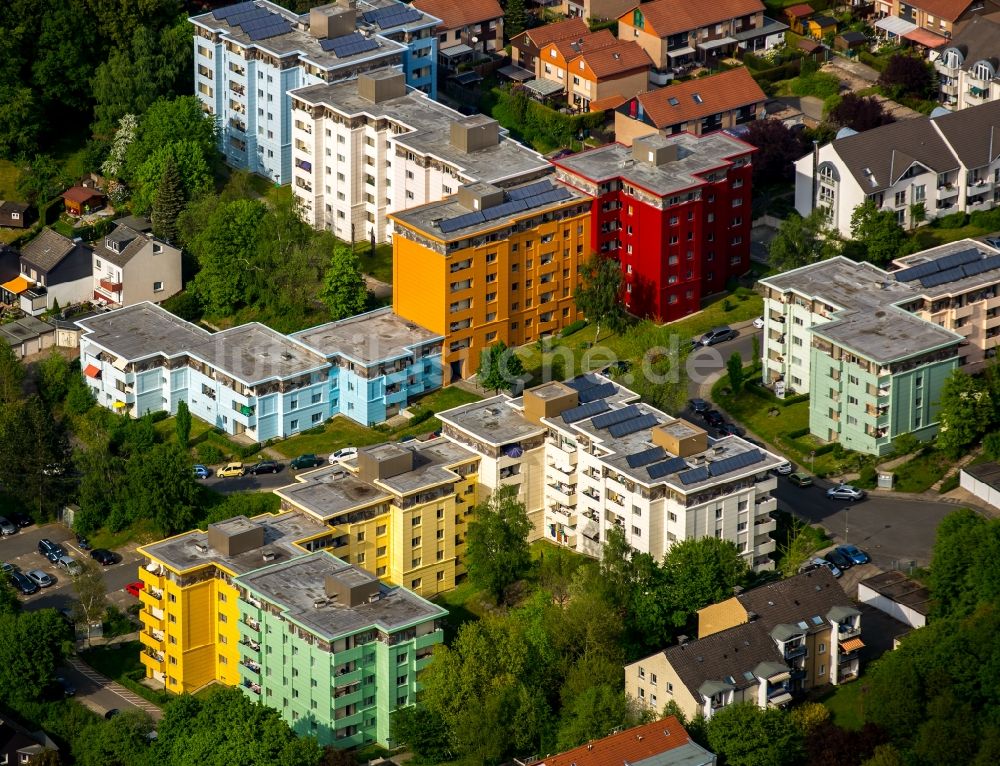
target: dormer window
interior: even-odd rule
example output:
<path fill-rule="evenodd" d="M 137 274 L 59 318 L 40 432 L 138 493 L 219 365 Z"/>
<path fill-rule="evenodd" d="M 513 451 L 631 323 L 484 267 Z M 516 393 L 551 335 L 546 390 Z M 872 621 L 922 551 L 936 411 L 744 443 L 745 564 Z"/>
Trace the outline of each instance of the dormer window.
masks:
<path fill-rule="evenodd" d="M 984 60 L 980 60 L 973 66 L 973 76 L 980 80 L 988 81 L 993 79 L 996 75 L 996 71 L 993 65 L 988 61 Z"/>
<path fill-rule="evenodd" d="M 152 249 L 154 254 L 162 253 L 163 252 L 163 248 L 161 244 L 154 242 L 152 245 Z"/>
<path fill-rule="evenodd" d="M 108 237 L 105 241 L 105 247 L 113 252 L 118 253 L 119 251 L 118 242 Z"/>

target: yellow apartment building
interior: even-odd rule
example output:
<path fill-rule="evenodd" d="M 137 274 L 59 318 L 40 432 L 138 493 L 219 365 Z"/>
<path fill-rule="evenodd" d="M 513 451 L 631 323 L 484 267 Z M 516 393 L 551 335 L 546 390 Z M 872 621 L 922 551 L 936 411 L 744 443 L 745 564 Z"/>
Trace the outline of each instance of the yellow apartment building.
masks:
<path fill-rule="evenodd" d="M 481 352 L 499 340 L 510 346 L 521 345 L 556 332 L 582 317 L 573 300 L 581 263 L 591 256 L 590 199 L 549 179 L 504 189 L 485 183 L 466 184 L 454 197 L 392 214 L 393 226 L 394 312 L 445 337 L 443 356 L 444 384 L 473 375 L 478 369 Z"/>

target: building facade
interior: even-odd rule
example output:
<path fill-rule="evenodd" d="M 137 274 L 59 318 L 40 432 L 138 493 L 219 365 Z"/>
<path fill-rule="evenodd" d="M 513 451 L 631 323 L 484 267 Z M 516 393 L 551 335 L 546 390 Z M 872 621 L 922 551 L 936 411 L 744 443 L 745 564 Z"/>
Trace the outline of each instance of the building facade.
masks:
<path fill-rule="evenodd" d="M 912 228 L 924 221 L 959 212 L 973 212 L 994 209 L 1000 196 L 1000 149 L 991 138 L 1000 126 L 1000 103 L 989 102 L 975 107 L 944 115 L 906 120 L 835 140 L 796 161 L 795 204 L 800 215 L 807 216 L 817 207 L 823 209 L 831 226 L 846 238 L 851 237 L 851 217 L 854 210 L 867 201 L 872 201 L 878 209 L 892 211 L 901 225 Z"/>
<path fill-rule="evenodd" d="M 339 558 L 362 567 L 386 581 L 403 586 L 427 598 L 452 589 L 465 577 L 465 539 L 477 500 L 479 457 L 467 449 L 439 437 L 428 441 L 385 445 L 361 449 L 357 457 L 298 476 L 296 483 L 276 490 L 284 509 L 304 513 L 329 525 L 334 536 L 328 547 Z"/>
<path fill-rule="evenodd" d="M 637 395 L 601 376 L 587 375 L 561 383 L 548 383 L 529 390 L 519 400 L 501 396 L 438 413 L 443 426 L 442 435 L 473 451 L 481 459 L 480 480 L 485 488 L 515 484 L 532 521 L 535 536 L 597 558 L 611 529 L 621 528 L 630 546 L 659 560 L 676 541 L 714 536 L 733 541 L 751 568 L 763 570 L 774 568 L 769 555 L 776 546 L 772 538 L 775 478 L 769 471 L 783 460 L 736 437 L 713 439 L 697 426 L 638 402 Z"/>
<path fill-rule="evenodd" d="M 1000 37 L 1000 24 L 990 18 L 976 16 L 961 26 L 951 40 L 930 53 L 929 57 L 938 75 L 939 99 L 943 106 L 953 110 L 961 110 L 1000 98 L 1000 82 L 997 78 L 997 41 Z"/>
<path fill-rule="evenodd" d="M 579 278 L 579 266 L 591 253 L 590 200 L 572 190 L 545 180 L 504 189 L 484 182 L 462 186 L 453 198 L 391 214 L 394 228 L 394 311 L 445 336 L 442 359 L 447 383 L 473 375 L 478 369 L 481 352 L 500 340 L 512 347 L 555 333 L 582 317 L 572 298 Z"/>
<path fill-rule="evenodd" d="M 632 314 L 669 322 L 700 310 L 703 297 L 724 291 L 728 279 L 744 274 L 749 268 L 751 177 L 752 147 L 722 132 L 700 137 L 684 134 L 669 136 L 650 135 L 634 141 L 631 149 L 614 143 L 554 161 L 557 179 L 588 196 L 592 201 L 590 222 L 592 251 L 619 260 L 623 273 L 625 308 Z"/>
<path fill-rule="evenodd" d="M 154 304 L 143 303 L 81 320 L 80 355 L 84 377 L 99 404 L 135 418 L 156 411 L 176 412 L 180 400 L 186 402 L 192 414 L 232 435 L 244 435 L 256 441 L 289 436 L 321 424 L 338 413 L 367 426 L 392 416 L 414 396 L 441 386 L 440 338 L 384 309 L 307 330 L 289 338 L 255 322 L 213 334 L 178 318 Z"/>
<path fill-rule="evenodd" d="M 328 229 L 346 241 L 369 240 L 373 232 L 377 242 L 387 241 L 392 233 L 387 214 L 439 200 L 456 193 L 462 184 L 483 181 L 505 186 L 550 172 L 550 166 L 540 155 L 509 138 L 496 121 L 481 115 L 468 117 L 407 88 L 401 73 L 385 68 L 342 83 L 302 88 L 291 93 L 293 121 L 293 190 L 306 220 L 317 229 Z"/>
<path fill-rule="evenodd" d="M 403 4 L 384 0 L 332 3 L 314 8 L 308 14 L 298 15 L 268 0 L 249 0 L 190 18 L 194 29 L 194 62 L 195 94 L 218 124 L 221 151 L 230 165 L 256 173 L 282 185 L 292 178 L 292 121 L 289 91 L 302 86 L 353 79 L 360 73 L 388 66 L 401 67 L 413 87 L 435 94 L 437 75 L 436 42 L 433 30 L 439 20 Z"/>
<path fill-rule="evenodd" d="M 18 283 L 7 288 L 9 292 L 18 295 L 20 308 L 26 315 L 37 316 L 52 308 L 57 304 L 62 307 L 91 300 L 92 293 L 91 249 L 80 242 L 74 241 L 47 227 L 41 230 L 37 236 L 21 248 L 19 263 L 20 273 Z"/>
<path fill-rule="evenodd" d="M 117 308 L 147 301 L 159 303 L 182 290 L 182 258 L 180 250 L 153 236 L 147 228 L 133 221 L 127 223 L 117 222 L 115 227 L 93 251 L 93 300 L 101 305 Z M 135 223 L 140 229 L 131 227 L 128 223 Z"/>
<path fill-rule="evenodd" d="M 886 454 L 897 436 L 910 432 L 925 440 L 936 434 L 941 387 L 954 368 L 976 373 L 995 355 L 1000 331 L 1000 253 L 976 240 L 963 240 L 895 260 L 891 272 L 839 257 L 763 279 L 764 305 L 763 382 L 783 395 L 793 392 L 810 394 L 810 430 L 816 437 L 871 454 Z"/>

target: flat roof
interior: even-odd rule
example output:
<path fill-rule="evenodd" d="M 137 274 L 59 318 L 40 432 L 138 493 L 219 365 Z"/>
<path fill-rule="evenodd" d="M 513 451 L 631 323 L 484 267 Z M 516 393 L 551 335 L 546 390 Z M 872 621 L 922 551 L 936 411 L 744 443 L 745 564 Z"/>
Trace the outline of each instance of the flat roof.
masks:
<path fill-rule="evenodd" d="M 498 145 L 470 152 L 455 147 L 451 141 L 451 124 L 471 119 L 465 115 L 431 99 L 421 91 L 411 90 L 402 96 L 373 103 L 359 94 L 357 78 L 343 82 L 307 86 L 290 91 L 290 95 L 313 105 L 323 105 L 348 116 L 366 115 L 375 119 L 390 119 L 394 124 L 406 126 L 411 130 L 392 136 L 396 143 L 422 155 L 435 157 L 463 173 L 471 180 L 480 180 L 494 183 L 535 173 L 549 172 L 549 164 L 540 154 L 510 138 L 504 128 L 500 129 L 501 137 Z M 368 73 L 368 76 L 377 77 L 398 74 L 392 70 Z"/>
<path fill-rule="evenodd" d="M 298 511 L 290 511 L 278 514 L 265 514 L 248 519 L 244 517 L 236 517 L 215 525 L 229 532 L 240 532 L 255 527 L 264 527 L 264 546 L 233 556 L 227 556 L 208 545 L 208 532 L 195 530 L 140 547 L 140 552 L 162 563 L 171 569 L 182 573 L 188 570 L 212 564 L 224 567 L 237 575 L 265 566 L 264 553 L 274 554 L 274 561 L 288 560 L 305 552 L 294 543 L 327 532 L 331 529 L 320 521 Z"/>
<path fill-rule="evenodd" d="M 919 294 L 932 298 L 963 293 L 984 285 L 1000 281 L 1000 258 L 993 260 L 996 256 L 1000 255 L 1000 251 L 978 240 L 965 239 L 935 247 L 910 255 L 895 259 L 892 263 L 900 269 L 892 273 L 896 277 L 901 270 L 944 259 L 964 253 L 968 253 L 968 258 L 977 260 L 966 260 L 965 266 L 948 268 L 935 272 L 933 280 L 917 280 L 912 282 L 913 289 Z M 932 284 L 950 275 L 955 278 L 936 284 Z M 966 268 L 976 263 L 976 268 Z M 992 268 L 985 268 L 988 264 Z"/>
<path fill-rule="evenodd" d="M 282 609 L 285 616 L 326 640 L 372 628 L 390 632 L 446 616 L 448 611 L 401 587 L 390 587 L 379 582 L 378 598 L 352 607 L 328 598 L 325 587 L 327 577 L 332 577 L 353 585 L 377 581 L 373 575 L 348 564 L 326 551 L 319 551 L 290 561 L 266 567 L 237 578 L 239 584 Z"/>
<path fill-rule="evenodd" d="M 216 18 L 215 14 L 226 9 L 221 8 L 189 18 L 191 23 L 220 34 L 246 48 L 259 48 L 280 57 L 296 54 L 323 69 L 333 70 L 376 59 L 397 57 L 401 59 L 406 46 L 381 35 L 372 35 L 368 38 L 377 44 L 377 48 L 339 57 L 333 50 L 323 51 L 320 39 L 312 35 L 308 30 L 310 14 L 298 15 L 269 0 L 253 0 L 252 4 L 289 23 L 288 31 L 263 39 L 254 39 L 241 26 L 230 24 L 228 19 Z M 363 18 L 360 12 L 357 18 Z"/>
<path fill-rule="evenodd" d="M 931 598 L 929 589 L 897 570 L 890 570 L 861 581 L 859 584 L 867 587 L 879 594 L 895 602 L 908 607 L 920 614 L 927 616 L 930 610 Z"/>
<path fill-rule="evenodd" d="M 868 310 L 916 296 L 913 290 L 907 286 L 899 283 L 889 273 L 867 262 L 856 262 L 841 255 L 829 259 L 761 279 L 761 283 L 782 291 L 791 291 L 810 299 L 819 299 L 837 309 L 848 310 Z"/>
<path fill-rule="evenodd" d="M 700 175 L 725 165 L 730 157 L 753 152 L 753 147 L 725 133 L 717 132 L 698 137 L 685 133 L 668 136 L 643 136 L 641 140 L 657 147 L 678 146 L 679 158 L 657 165 L 635 159 L 634 148 L 615 143 L 582 152 L 553 161 L 555 165 L 591 181 L 599 183 L 619 178 L 656 194 L 664 196 L 704 184 Z"/>
<path fill-rule="evenodd" d="M 327 357 L 344 356 L 363 364 L 371 364 L 408 355 L 416 347 L 443 340 L 441 336 L 397 315 L 388 307 L 304 330 L 290 336 Z"/>
<path fill-rule="evenodd" d="M 449 425 L 468 433 L 478 440 L 496 446 L 518 442 L 528 437 L 547 432 L 546 426 L 529 422 L 523 417 L 522 410 L 523 403 L 520 398 L 514 399 L 506 395 L 500 395 L 495 397 L 459 406 L 435 415 L 444 424 Z"/>
<path fill-rule="evenodd" d="M 965 473 L 996 490 L 1000 490 L 1000 464 L 991 461 L 969 466 L 960 469 Z"/>
<path fill-rule="evenodd" d="M 382 453 L 408 451 L 413 452 L 413 468 L 401 474 L 371 482 L 361 479 L 357 473 L 357 459 L 351 459 L 299 475 L 296 483 L 274 490 L 277 495 L 321 519 L 328 520 L 346 512 L 367 507 L 459 479 L 458 475 L 447 467 L 476 457 L 474 453 L 442 437 L 429 440 L 377 445 L 360 449 L 376 457 Z"/>
<path fill-rule="evenodd" d="M 948 346 L 954 346 L 956 350 L 964 337 L 897 307 L 889 306 L 872 310 L 846 312 L 832 321 L 810 328 L 813 334 L 849 349 L 857 351 L 875 362 L 886 363 L 907 358 Z"/>

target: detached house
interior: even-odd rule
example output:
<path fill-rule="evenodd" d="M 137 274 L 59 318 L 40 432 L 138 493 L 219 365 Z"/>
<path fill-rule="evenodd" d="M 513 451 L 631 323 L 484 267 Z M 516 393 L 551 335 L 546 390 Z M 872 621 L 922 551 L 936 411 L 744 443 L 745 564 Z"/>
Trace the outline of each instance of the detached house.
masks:
<path fill-rule="evenodd" d="M 717 130 L 735 127 L 764 117 L 767 97 L 745 67 L 734 69 L 639 94 L 616 109 L 615 120 L 616 141 L 630 147 L 634 138 L 652 134 L 670 135 L 686 131 L 697 136 Z"/>
<path fill-rule="evenodd" d="M 92 252 L 89 247 L 69 239 L 49 228 L 44 228 L 38 236 L 22 248 L 20 259 L 20 277 L 25 283 L 25 288 L 20 294 L 20 308 L 29 315 L 36 316 L 53 307 L 56 301 L 62 306 L 90 300 L 92 296 L 91 265 Z"/>
<path fill-rule="evenodd" d="M 961 25 L 953 38 L 929 55 L 938 74 L 940 102 L 946 107 L 956 111 L 1000 99 L 1000 80 L 998 71 L 1000 50 L 1000 22 L 984 17 L 975 17 L 970 21 Z"/>
<path fill-rule="evenodd" d="M 181 251 L 154 237 L 150 232 L 149 223 L 139 219 L 116 222 L 116 226 L 93 251 L 93 298 L 97 303 L 117 308 L 147 301 L 159 303 L 182 289 Z"/>
<path fill-rule="evenodd" d="M 543 47 L 552 42 L 581 38 L 590 34 L 590 29 L 583 19 L 578 17 L 574 17 L 526 30 L 511 38 L 510 42 L 512 63 L 531 71 L 535 71 L 535 63 Z"/>

